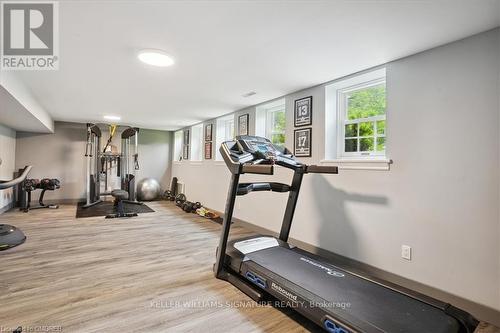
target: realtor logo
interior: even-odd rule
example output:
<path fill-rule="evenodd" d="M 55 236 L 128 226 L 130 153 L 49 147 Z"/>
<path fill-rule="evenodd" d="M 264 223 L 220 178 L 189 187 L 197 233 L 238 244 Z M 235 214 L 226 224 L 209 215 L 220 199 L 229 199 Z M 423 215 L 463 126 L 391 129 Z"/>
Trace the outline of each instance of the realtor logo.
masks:
<path fill-rule="evenodd" d="M 58 3 L 53 1 L 30 2 L 22 1 L 6 1 L 1 3 L 2 14 L 1 15 L 2 25 L 1 41 L 1 70 L 58 70 Z"/>

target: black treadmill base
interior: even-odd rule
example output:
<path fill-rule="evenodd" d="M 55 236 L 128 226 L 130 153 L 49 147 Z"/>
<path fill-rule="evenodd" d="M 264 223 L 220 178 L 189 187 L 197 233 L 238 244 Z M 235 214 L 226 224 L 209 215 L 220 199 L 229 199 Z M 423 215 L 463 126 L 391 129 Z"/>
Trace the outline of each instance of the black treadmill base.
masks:
<path fill-rule="evenodd" d="M 266 302 L 269 298 L 269 297 L 266 293 L 253 287 L 250 283 L 240 278 L 240 276 L 236 274 L 226 271 L 222 271 L 217 278 L 224 280 L 230 283 L 243 292 L 253 300 L 258 303 Z"/>
<path fill-rule="evenodd" d="M 230 283 L 249 297 L 254 301 L 262 305 L 266 305 L 271 306 L 284 314 L 292 320 L 296 322 L 309 332 L 316 333 L 324 332 L 324 329 L 291 307 L 287 306 L 287 303 L 282 301 L 266 292 L 254 287 L 248 282 L 244 280 L 238 275 L 233 272 L 223 271 L 221 276 L 217 277 Z"/>
<path fill-rule="evenodd" d="M 234 243 L 240 240 L 228 243 L 225 262 L 225 274 L 233 278 L 222 278 L 230 282 L 255 300 L 251 293 L 263 293 L 259 300 L 270 300 L 269 296 L 290 307 L 327 331 L 338 333 L 363 332 L 394 332 L 417 333 L 427 332 L 440 333 L 472 333 L 478 323 L 470 314 L 441 302 L 433 303 L 424 298 L 420 299 L 400 292 L 393 288 L 351 273 L 298 249 L 290 249 L 287 243 L 278 241 L 279 245 L 254 251 L 244 255 L 234 247 Z"/>

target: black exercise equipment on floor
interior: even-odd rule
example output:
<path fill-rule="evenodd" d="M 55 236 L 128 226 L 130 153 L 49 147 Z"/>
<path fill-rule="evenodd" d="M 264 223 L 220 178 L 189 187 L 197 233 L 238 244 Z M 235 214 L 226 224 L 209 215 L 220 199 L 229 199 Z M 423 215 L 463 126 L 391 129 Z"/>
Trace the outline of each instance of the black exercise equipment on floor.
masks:
<path fill-rule="evenodd" d="M 181 207 L 184 212 L 188 213 L 192 213 L 196 212 L 196 210 L 202 207 L 202 204 L 199 202 L 195 202 L 185 201 Z"/>
<path fill-rule="evenodd" d="M 116 208 L 116 213 L 114 213 L 106 215 L 106 218 L 115 218 L 134 217 L 139 215 L 135 212 L 126 212 L 124 206 L 124 202 L 129 199 L 129 194 L 127 191 L 123 190 L 113 190 L 111 193 L 114 199 L 114 205 Z"/>
<path fill-rule="evenodd" d="M 43 203 L 45 192 L 48 191 L 54 191 L 60 188 L 60 181 L 57 179 L 53 179 L 45 178 L 40 180 L 38 179 L 26 179 L 20 183 L 19 188 L 20 186 L 18 202 L 20 209 L 25 212 L 30 212 L 28 210 L 45 208 L 56 209 L 60 206 L 53 204 L 47 205 Z M 32 192 L 40 188 L 41 191 L 38 202 L 40 205 L 32 207 L 31 204 Z"/>
<path fill-rule="evenodd" d="M 175 198 L 177 194 L 177 187 L 178 179 L 177 177 L 173 177 L 170 188 L 170 190 L 166 190 L 163 195 L 163 198 L 166 200 L 171 201 L 175 201 Z"/>
<path fill-rule="evenodd" d="M 399 332 L 414 333 L 431 332 L 436 333 L 447 332 L 472 333 L 479 322 L 468 313 L 443 302 L 384 283 L 348 271 L 337 266 L 332 262 L 297 248 L 287 243 L 303 176 L 309 173 L 334 174 L 338 172 L 337 167 L 308 165 L 301 163 L 286 149 L 279 148 L 263 137 L 238 136 L 235 141 L 225 141 L 219 149 L 232 175 L 230 183 L 221 235 L 214 271 L 216 277 L 230 282 L 256 301 L 274 299 L 291 304 L 294 309 L 329 332 L 336 333 L 365 332 Z M 256 236 L 233 240 L 228 243 L 228 239 L 236 196 L 259 191 L 288 192 L 288 199 L 279 238 L 268 236 Z M 273 175 L 275 165 L 294 171 L 291 185 L 275 183 L 239 183 L 240 174 Z M 349 307 L 337 306 L 347 303 Z"/>
<path fill-rule="evenodd" d="M 182 208 L 183 205 L 187 200 L 186 196 L 182 193 L 180 193 L 175 196 L 175 199 L 174 199 L 177 206 Z"/>
<path fill-rule="evenodd" d="M 163 195 L 162 198 L 165 200 L 169 201 L 173 201 L 175 200 L 175 196 L 177 196 L 170 190 L 166 190 Z"/>
<path fill-rule="evenodd" d="M 25 242 L 26 237 L 22 231 L 14 226 L 7 224 L 0 224 L 0 250 L 5 250 L 19 245 Z M 0 190 L 2 190 L 15 187 L 25 180 L 32 168 L 32 166 L 26 166 L 20 174 L 20 176 L 16 178 L 9 181 L 0 181 Z"/>
<path fill-rule="evenodd" d="M 197 212 L 195 211 L 203 206 L 200 202 L 194 202 L 188 201 L 186 197 L 183 193 L 178 193 L 180 194 L 177 194 L 174 200 L 175 200 L 175 204 L 185 212 L 188 213 L 192 213 Z"/>

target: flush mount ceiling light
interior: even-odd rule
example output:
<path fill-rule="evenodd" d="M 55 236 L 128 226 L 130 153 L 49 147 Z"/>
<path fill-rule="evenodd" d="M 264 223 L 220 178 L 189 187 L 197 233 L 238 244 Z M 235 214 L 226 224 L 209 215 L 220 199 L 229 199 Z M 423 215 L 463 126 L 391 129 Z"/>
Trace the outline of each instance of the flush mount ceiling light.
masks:
<path fill-rule="evenodd" d="M 169 55 L 162 50 L 152 49 L 145 49 L 138 52 L 138 59 L 144 63 L 154 66 L 161 67 L 165 67 L 170 66 L 174 64 L 174 59 Z"/>
<path fill-rule="evenodd" d="M 121 120 L 121 117 L 120 116 L 106 115 L 102 117 L 104 118 L 104 119 L 117 121 Z"/>

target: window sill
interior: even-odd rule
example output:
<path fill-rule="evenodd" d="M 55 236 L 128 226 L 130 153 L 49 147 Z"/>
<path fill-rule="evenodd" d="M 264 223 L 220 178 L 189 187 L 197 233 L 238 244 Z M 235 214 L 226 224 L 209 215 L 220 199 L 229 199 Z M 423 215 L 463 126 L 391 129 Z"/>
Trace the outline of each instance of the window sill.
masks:
<path fill-rule="evenodd" d="M 373 158 L 355 159 L 349 158 L 351 159 L 344 159 L 322 160 L 321 159 L 320 164 L 327 165 L 334 165 L 338 166 L 339 170 L 361 170 L 384 171 L 390 171 L 390 165 L 394 162 L 390 159 L 384 158 Z"/>

